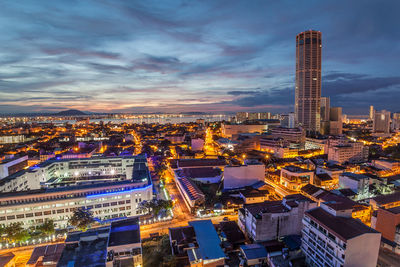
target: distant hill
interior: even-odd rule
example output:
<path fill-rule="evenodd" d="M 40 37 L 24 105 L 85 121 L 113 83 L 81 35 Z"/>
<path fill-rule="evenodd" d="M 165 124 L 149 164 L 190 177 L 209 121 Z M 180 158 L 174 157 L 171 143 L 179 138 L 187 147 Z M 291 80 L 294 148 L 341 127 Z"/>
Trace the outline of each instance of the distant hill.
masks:
<path fill-rule="evenodd" d="M 53 114 L 56 116 L 74 116 L 87 115 L 87 114 L 79 110 L 73 109 L 68 109 L 70 110 L 61 111 L 57 113 Z"/>

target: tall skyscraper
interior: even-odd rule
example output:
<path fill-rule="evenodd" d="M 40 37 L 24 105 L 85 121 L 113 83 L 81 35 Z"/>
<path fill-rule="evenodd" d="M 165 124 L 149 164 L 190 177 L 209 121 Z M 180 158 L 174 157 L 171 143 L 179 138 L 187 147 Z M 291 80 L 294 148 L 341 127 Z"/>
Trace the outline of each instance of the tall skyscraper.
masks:
<path fill-rule="evenodd" d="M 296 70 L 295 93 L 295 109 L 296 123 L 301 126 L 306 130 L 315 132 L 320 130 L 320 109 L 321 87 L 321 52 L 322 48 L 321 39 L 321 32 L 312 30 L 310 30 L 298 34 L 296 37 Z"/>

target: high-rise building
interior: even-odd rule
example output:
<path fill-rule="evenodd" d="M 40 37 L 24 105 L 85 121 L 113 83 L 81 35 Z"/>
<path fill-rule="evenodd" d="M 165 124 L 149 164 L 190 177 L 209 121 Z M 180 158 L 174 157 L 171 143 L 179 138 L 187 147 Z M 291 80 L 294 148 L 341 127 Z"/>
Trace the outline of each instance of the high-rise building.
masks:
<path fill-rule="evenodd" d="M 328 97 L 321 97 L 320 106 L 320 114 L 321 120 L 320 129 L 320 133 L 324 135 L 329 134 L 329 130 L 330 110 L 330 98 Z"/>
<path fill-rule="evenodd" d="M 390 115 L 391 117 L 390 111 L 383 110 L 381 111 L 376 111 L 374 112 L 373 125 L 373 132 L 376 133 L 390 133 L 390 121 L 391 123 Z"/>
<path fill-rule="evenodd" d="M 288 123 L 288 127 L 291 128 L 295 128 L 295 113 L 291 112 L 290 114 L 289 112 Z"/>
<path fill-rule="evenodd" d="M 296 123 L 300 125 L 307 131 L 320 131 L 320 109 L 321 87 L 321 52 L 322 48 L 321 39 L 321 32 L 312 30 L 310 30 L 300 33 L 296 37 L 296 70 L 295 93 L 295 105 Z"/>
<path fill-rule="evenodd" d="M 329 121 L 330 113 L 330 98 L 328 97 L 321 97 L 320 104 L 320 113 L 321 121 Z"/>
<path fill-rule="evenodd" d="M 342 119 L 342 108 L 340 107 L 333 107 L 331 108 L 330 109 L 330 113 L 329 120 L 330 118 L 329 127 L 329 131 L 330 135 L 338 135 L 342 134 L 342 124 L 343 126 Z"/>
<path fill-rule="evenodd" d="M 400 128 L 400 113 L 393 113 L 392 125 L 392 129 L 395 130 L 399 130 Z"/>
<path fill-rule="evenodd" d="M 374 111 L 374 106 L 371 105 L 370 108 L 369 115 L 369 119 L 372 120 L 374 119 L 374 115 L 375 109 Z"/>

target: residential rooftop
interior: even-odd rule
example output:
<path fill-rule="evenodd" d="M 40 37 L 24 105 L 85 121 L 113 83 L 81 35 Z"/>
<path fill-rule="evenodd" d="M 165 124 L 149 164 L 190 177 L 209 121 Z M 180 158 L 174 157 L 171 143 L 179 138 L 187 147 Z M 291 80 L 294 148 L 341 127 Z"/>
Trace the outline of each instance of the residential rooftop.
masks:
<path fill-rule="evenodd" d="M 400 191 L 392 194 L 383 195 L 377 196 L 373 198 L 372 199 L 379 205 L 383 205 L 395 202 L 399 202 L 400 200 Z"/>
<path fill-rule="evenodd" d="M 139 217 L 129 218 L 129 219 L 112 222 L 109 237 L 108 243 L 108 247 L 119 246 L 128 244 L 139 243 L 141 242 L 140 236 Z"/>
<path fill-rule="evenodd" d="M 221 241 L 213 225 L 211 220 L 200 220 L 198 221 L 190 221 L 189 223 L 194 229 L 199 247 L 200 254 L 204 260 L 211 260 L 216 259 L 214 260 L 220 259 L 226 257 L 220 246 Z"/>
<path fill-rule="evenodd" d="M 367 226 L 360 221 L 349 217 L 345 217 L 335 216 L 321 208 L 322 207 L 319 207 L 306 211 L 306 215 L 315 221 L 322 226 L 326 228 L 331 232 L 335 234 L 337 237 L 346 242 L 351 239 L 364 234 L 373 233 L 380 233 L 375 230 Z"/>

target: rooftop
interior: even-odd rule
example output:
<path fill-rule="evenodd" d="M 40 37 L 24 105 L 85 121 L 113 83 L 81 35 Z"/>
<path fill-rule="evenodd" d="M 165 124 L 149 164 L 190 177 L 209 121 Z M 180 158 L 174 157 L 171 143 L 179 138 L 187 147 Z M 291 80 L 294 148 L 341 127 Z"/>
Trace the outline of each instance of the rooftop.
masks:
<path fill-rule="evenodd" d="M 250 204 L 245 204 L 244 207 L 246 209 L 255 217 L 261 213 L 282 213 L 290 211 L 287 207 L 282 204 L 282 201 L 265 201 L 265 202 Z"/>
<path fill-rule="evenodd" d="M 383 205 L 395 202 L 399 202 L 400 200 L 400 191 L 392 194 L 376 196 L 377 197 L 371 198 L 379 205 Z"/>
<path fill-rule="evenodd" d="M 29 265 L 34 265 L 38 264 L 38 261 L 42 261 L 44 264 L 48 265 L 52 263 L 57 263 L 59 260 L 66 244 L 62 243 L 60 244 L 48 245 L 35 247 L 27 263 Z"/>
<path fill-rule="evenodd" d="M 313 209 L 306 211 L 306 215 L 336 235 L 337 237 L 346 242 L 347 241 L 358 236 L 369 233 L 380 233 L 375 230 L 367 226 L 358 220 L 352 218 L 335 216 L 326 211 L 322 207 L 318 207 Z"/>
<path fill-rule="evenodd" d="M 60 259 L 57 266 L 61 267 L 80 266 L 105 266 L 106 263 L 108 235 L 109 227 L 104 227 L 100 228 L 90 229 L 85 232 L 76 232 L 69 234 L 66 241 L 66 245 L 63 251 Z"/>
<path fill-rule="evenodd" d="M 255 244 L 251 244 L 245 245 L 240 246 L 241 250 L 242 250 L 245 257 L 248 260 L 258 259 L 265 258 L 269 255 L 268 254 L 264 246 L 256 243 Z"/>
<path fill-rule="evenodd" d="M 243 233 L 240 229 L 235 221 L 221 221 L 219 225 L 222 232 L 224 232 L 229 242 L 233 244 L 245 242 L 245 237 Z"/>
<path fill-rule="evenodd" d="M 8 266 L 8 263 L 13 259 L 14 259 L 15 256 L 16 255 L 11 252 L 10 252 L 0 255 L 0 266 Z"/>
<path fill-rule="evenodd" d="M 223 159 L 181 159 L 177 160 L 177 167 L 181 168 L 200 167 L 211 167 L 224 166 L 226 165 L 226 161 Z"/>
<path fill-rule="evenodd" d="M 295 166 L 287 166 L 282 169 L 284 169 L 291 172 L 297 173 L 301 173 L 312 172 L 311 170 L 305 169 Z"/>
<path fill-rule="evenodd" d="M 331 176 L 329 174 L 325 173 L 319 173 L 321 174 L 316 174 L 316 176 L 317 176 L 319 180 L 324 181 L 328 181 L 333 180 Z"/>
<path fill-rule="evenodd" d="M 139 217 L 129 218 L 129 219 L 112 222 L 109 237 L 108 243 L 108 247 L 119 246 L 123 245 L 141 243 L 140 234 L 139 221 Z"/>
<path fill-rule="evenodd" d="M 183 176 L 189 178 L 201 178 L 216 177 L 221 175 L 221 170 L 218 168 L 209 167 L 206 167 L 202 168 L 189 168 L 179 169 L 176 171 L 178 175 L 182 177 Z"/>
<path fill-rule="evenodd" d="M 367 175 L 353 173 L 349 172 L 345 172 L 339 176 L 345 176 L 351 179 L 358 181 L 365 179 L 369 179 L 371 177 L 365 176 Z"/>
<path fill-rule="evenodd" d="M 221 241 L 213 225 L 211 220 L 200 220 L 198 221 L 190 221 L 189 223 L 194 229 L 199 247 L 200 253 L 204 261 L 205 260 L 220 259 L 226 257 L 220 246 Z"/>
<path fill-rule="evenodd" d="M 400 214 L 400 206 L 399 206 L 392 208 L 386 210 L 394 214 Z"/>

